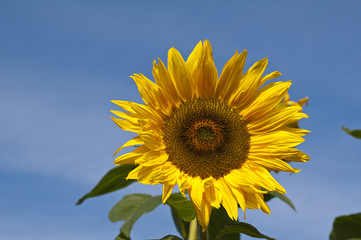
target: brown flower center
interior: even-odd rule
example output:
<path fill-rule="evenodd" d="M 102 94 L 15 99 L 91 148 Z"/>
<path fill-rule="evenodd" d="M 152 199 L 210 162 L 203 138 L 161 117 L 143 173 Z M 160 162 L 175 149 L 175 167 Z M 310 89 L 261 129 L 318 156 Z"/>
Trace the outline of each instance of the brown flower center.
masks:
<path fill-rule="evenodd" d="M 246 127 L 246 122 L 242 119 L 237 110 L 218 100 L 198 98 L 200 99 L 190 100 L 182 104 L 176 109 L 174 109 L 172 113 L 166 120 L 163 129 L 164 134 L 163 138 L 166 146 L 166 150 L 169 156 L 169 160 L 182 171 L 193 177 L 199 176 L 203 179 L 211 176 L 217 179 L 227 174 L 233 169 L 241 168 L 242 164 L 247 158 L 250 146 L 250 137 Z"/>

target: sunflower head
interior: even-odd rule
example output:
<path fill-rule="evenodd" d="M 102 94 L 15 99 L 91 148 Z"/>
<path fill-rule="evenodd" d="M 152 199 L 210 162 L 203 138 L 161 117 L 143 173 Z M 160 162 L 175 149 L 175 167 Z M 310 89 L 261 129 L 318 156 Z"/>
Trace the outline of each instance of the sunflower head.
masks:
<path fill-rule="evenodd" d="M 238 219 L 238 205 L 245 213 L 246 208 L 260 209 L 269 214 L 269 209 L 263 198 L 264 190 L 286 193 L 284 189 L 271 175 L 269 171 L 284 171 L 293 173 L 300 171 L 290 166 L 288 162 L 304 162 L 309 160 L 308 156 L 294 147 L 304 141 L 303 137 L 309 131 L 291 127 L 293 123 L 308 116 L 302 112 L 302 103 L 291 104 L 287 92 L 292 82 L 273 82 L 263 86 L 265 82 L 281 75 L 278 71 L 263 76 L 268 62 L 266 58 L 257 62 L 245 72 L 243 71 L 247 52 L 236 53 L 225 65 L 219 77 L 213 59 L 211 46 L 208 41 L 199 42 L 186 61 L 174 47 L 169 50 L 167 68 L 161 60 L 153 62 L 153 82 L 141 74 L 131 76 L 137 85 L 144 104 L 117 100 L 113 102 L 122 108 L 122 111 L 111 111 L 120 118 L 113 118 L 114 122 L 124 130 L 139 134 L 119 148 L 116 153 L 124 147 L 139 145 L 134 151 L 117 157 L 114 164 L 121 165 L 128 163 L 137 164 L 139 166 L 129 173 L 127 179 L 136 179 L 143 184 L 163 184 L 163 200 L 164 204 L 177 184 L 182 194 L 188 193 L 197 213 L 198 220 L 204 231 L 208 225 L 212 207 L 219 208 L 222 204 L 232 219 Z"/>

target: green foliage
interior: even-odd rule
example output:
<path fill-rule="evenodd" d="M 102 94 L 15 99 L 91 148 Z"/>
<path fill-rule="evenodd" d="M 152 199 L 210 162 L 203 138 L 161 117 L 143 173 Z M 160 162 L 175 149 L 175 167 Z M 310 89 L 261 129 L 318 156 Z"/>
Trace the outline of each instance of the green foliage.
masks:
<path fill-rule="evenodd" d="M 361 130 L 357 129 L 355 130 L 351 130 L 345 127 L 342 127 L 343 130 L 347 133 L 354 137 L 361 139 Z"/>
<path fill-rule="evenodd" d="M 181 218 L 176 210 L 172 207 L 171 206 L 171 211 L 173 220 L 178 231 L 184 239 L 188 239 L 188 235 L 190 226 L 190 223 L 186 221 L 185 221 Z"/>
<path fill-rule="evenodd" d="M 146 194 L 132 194 L 126 196 L 120 201 L 110 210 L 109 214 L 109 218 L 112 222 L 121 221 L 125 221 L 120 230 L 122 235 L 128 238 L 130 237 L 130 233 L 132 228 L 137 220 L 143 215 L 152 211 L 161 204 L 162 200 L 162 196 L 153 196 Z"/>
<path fill-rule="evenodd" d="M 196 213 L 191 202 L 186 198 L 179 194 L 172 194 L 169 198 L 166 203 L 171 207 L 172 216 L 177 229 L 184 239 L 187 239 L 189 230 L 189 222 L 193 220 L 196 216 Z"/>
<path fill-rule="evenodd" d="M 228 226 L 231 226 L 237 222 L 231 219 L 230 219 L 226 211 L 223 207 L 218 208 L 220 209 L 213 208 L 212 211 L 210 220 L 208 228 L 208 239 L 216 239 L 217 236 L 221 230 Z M 239 240 L 240 238 L 240 234 L 238 233 L 233 233 L 226 236 L 222 237 L 222 240 Z"/>
<path fill-rule="evenodd" d="M 176 236 L 172 235 L 168 235 L 164 237 L 158 240 L 182 240 L 182 239 Z"/>
<path fill-rule="evenodd" d="M 330 234 L 330 240 L 360 240 L 361 238 L 361 213 L 356 213 L 358 214 L 354 214 L 345 216 L 340 216 L 335 219 L 333 224 L 333 228 Z"/>
<path fill-rule="evenodd" d="M 268 191 L 268 193 L 264 195 L 264 199 L 266 202 L 270 200 L 275 197 L 279 198 L 281 200 L 291 207 L 294 211 L 296 211 L 295 207 L 289 198 L 284 194 L 279 193 L 275 191 Z"/>
<path fill-rule="evenodd" d="M 276 240 L 273 238 L 271 238 L 259 232 L 255 227 L 250 224 L 242 222 L 237 222 L 239 223 L 236 223 L 231 226 L 227 226 L 222 230 L 219 233 L 215 239 L 218 240 L 223 239 L 225 239 L 221 237 L 224 235 L 227 235 L 233 233 L 240 233 L 245 234 L 252 237 L 259 238 L 263 238 L 269 240 Z M 236 239 L 234 238 L 228 238 L 231 239 Z"/>
<path fill-rule="evenodd" d="M 264 194 L 264 201 L 267 202 L 274 198 L 275 196 L 271 194 L 267 193 L 268 194 Z"/>
<path fill-rule="evenodd" d="M 117 236 L 116 240 L 131 240 L 130 237 L 126 237 L 123 233 L 121 233 Z"/>
<path fill-rule="evenodd" d="M 181 219 L 187 222 L 189 222 L 193 220 L 196 216 L 196 213 L 191 202 L 186 198 L 179 194 L 171 194 L 171 195 L 167 201 L 166 202 L 168 205 L 175 209 L 175 210 Z"/>
<path fill-rule="evenodd" d="M 127 164 L 111 169 L 99 182 L 90 192 L 86 194 L 81 198 L 80 198 L 76 204 L 77 205 L 81 204 L 85 199 L 109 193 L 123 188 L 126 187 L 132 183 L 136 181 L 134 180 L 126 180 L 128 173 L 138 166 L 136 165 L 130 164 Z"/>

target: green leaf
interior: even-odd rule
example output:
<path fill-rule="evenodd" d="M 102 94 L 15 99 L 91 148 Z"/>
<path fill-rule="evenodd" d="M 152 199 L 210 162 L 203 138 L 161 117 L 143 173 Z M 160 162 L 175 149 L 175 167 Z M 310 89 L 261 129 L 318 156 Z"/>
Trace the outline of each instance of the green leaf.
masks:
<path fill-rule="evenodd" d="M 225 209 L 221 206 L 219 209 L 213 208 L 212 211 L 208 228 L 208 239 L 216 239 L 216 237 L 222 229 L 223 229 L 228 226 L 232 226 L 234 224 L 238 222 L 233 220 L 228 216 L 228 215 Z M 236 240 L 240 239 L 240 234 L 238 233 L 233 233 L 226 236 L 222 237 L 222 240 Z"/>
<path fill-rule="evenodd" d="M 175 208 L 170 206 L 173 220 L 175 224 L 178 231 L 184 239 L 187 239 L 188 237 L 188 235 L 190 224 L 189 222 L 185 221 L 180 217 L 178 213 L 175 209 Z"/>
<path fill-rule="evenodd" d="M 177 229 L 184 239 L 187 239 L 189 230 L 189 222 L 193 220 L 196 216 L 196 213 L 191 202 L 180 194 L 171 194 L 166 203 L 171 207 L 172 216 Z"/>
<path fill-rule="evenodd" d="M 273 198 L 276 197 L 283 201 L 288 205 L 295 211 L 296 211 L 295 207 L 289 198 L 284 194 L 278 193 L 280 192 L 272 191 L 268 191 L 268 194 L 264 195 L 265 201 L 268 201 Z M 269 200 L 266 200 L 267 199 Z"/>
<path fill-rule="evenodd" d="M 177 236 L 172 235 L 168 235 L 160 239 L 157 240 L 183 240 Z M 152 239 L 155 240 L 157 239 Z"/>
<path fill-rule="evenodd" d="M 354 137 L 361 139 L 361 130 L 357 129 L 355 130 L 351 130 L 345 127 L 342 127 L 343 130 L 347 133 Z"/>
<path fill-rule="evenodd" d="M 121 233 L 117 236 L 116 240 L 131 240 L 130 237 L 126 237 L 123 233 Z"/>
<path fill-rule="evenodd" d="M 110 210 L 109 214 L 109 218 L 112 222 L 121 221 L 125 221 L 120 230 L 122 235 L 123 233 L 125 237 L 130 237 L 130 233 L 132 228 L 137 220 L 143 215 L 152 211 L 161 204 L 162 200 L 162 196 L 153 196 L 145 194 L 132 194 L 126 196 L 120 201 Z"/>
<path fill-rule="evenodd" d="M 361 239 L 361 213 L 356 213 L 358 214 L 354 214 L 345 216 L 340 216 L 335 219 L 333 224 L 333 228 L 330 235 L 330 240 L 340 240 Z"/>
<path fill-rule="evenodd" d="M 111 222 L 124 221 L 131 217 L 134 213 L 143 203 L 152 198 L 152 196 L 147 194 L 130 194 L 132 195 L 127 195 L 114 206 L 110 211 L 108 216 Z"/>
<path fill-rule="evenodd" d="M 81 204 L 85 199 L 109 193 L 120 189 L 126 187 L 135 181 L 136 180 L 126 180 L 128 173 L 138 166 L 136 165 L 130 164 L 126 164 L 121 166 L 111 169 L 99 182 L 90 192 L 86 194 L 81 198 L 80 198 L 76 204 L 77 205 Z"/>
<path fill-rule="evenodd" d="M 179 194 L 171 194 L 166 203 L 167 204 L 175 209 L 181 219 L 188 222 L 192 221 L 196 216 L 196 213 L 191 202 L 186 198 Z"/>
<path fill-rule="evenodd" d="M 234 233 L 240 233 L 245 234 L 252 237 L 259 238 L 263 238 L 269 240 L 276 240 L 273 238 L 271 238 L 259 232 L 255 227 L 250 224 L 242 222 L 238 222 L 231 226 L 226 226 L 223 230 L 219 232 L 218 237 L 217 235 L 216 240 L 220 240 L 222 236 L 227 234 Z"/>

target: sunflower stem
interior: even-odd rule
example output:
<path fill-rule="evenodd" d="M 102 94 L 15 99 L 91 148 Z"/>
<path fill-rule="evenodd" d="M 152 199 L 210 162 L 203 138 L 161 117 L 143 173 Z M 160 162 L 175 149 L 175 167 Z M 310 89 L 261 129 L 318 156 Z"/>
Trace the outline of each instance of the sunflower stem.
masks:
<path fill-rule="evenodd" d="M 188 240 L 197 240 L 197 218 L 194 218 L 190 223 L 189 232 L 189 236 Z"/>
<path fill-rule="evenodd" d="M 201 235 L 200 238 L 202 240 L 208 240 L 208 228 L 203 232 L 201 229 L 200 234 Z"/>

